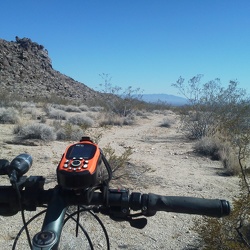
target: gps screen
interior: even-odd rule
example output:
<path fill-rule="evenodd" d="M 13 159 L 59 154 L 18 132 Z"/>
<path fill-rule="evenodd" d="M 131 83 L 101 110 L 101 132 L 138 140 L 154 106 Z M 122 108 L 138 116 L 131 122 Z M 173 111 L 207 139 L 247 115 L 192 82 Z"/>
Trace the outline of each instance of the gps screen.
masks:
<path fill-rule="evenodd" d="M 82 158 L 86 160 L 93 158 L 94 155 L 96 151 L 96 146 L 95 146 L 91 144 L 74 144 L 76 145 L 72 145 L 68 150 L 66 156 L 67 159 L 80 158 Z"/>

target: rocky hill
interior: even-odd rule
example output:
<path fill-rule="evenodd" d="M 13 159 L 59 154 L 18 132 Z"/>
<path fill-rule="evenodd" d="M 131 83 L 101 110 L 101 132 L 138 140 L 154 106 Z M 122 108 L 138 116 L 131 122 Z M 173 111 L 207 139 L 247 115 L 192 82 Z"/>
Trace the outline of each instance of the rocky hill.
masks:
<path fill-rule="evenodd" d="M 67 76 L 53 69 L 51 60 L 46 49 L 45 49 L 43 45 L 33 42 L 28 38 L 22 38 L 16 37 L 16 40 L 11 42 L 1 39 L 0 40 L 0 87 L 1 93 L 8 93 L 13 94 L 18 98 L 38 98 L 49 99 L 59 97 L 64 99 L 88 102 L 93 101 L 101 97 L 100 93 L 93 90 L 82 83 L 78 82 Z"/>

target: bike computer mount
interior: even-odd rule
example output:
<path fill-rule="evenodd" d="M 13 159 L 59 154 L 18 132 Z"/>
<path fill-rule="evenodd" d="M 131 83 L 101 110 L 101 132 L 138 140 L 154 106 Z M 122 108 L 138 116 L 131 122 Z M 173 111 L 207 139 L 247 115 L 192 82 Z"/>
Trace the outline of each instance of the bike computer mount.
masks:
<path fill-rule="evenodd" d="M 65 189 L 71 189 L 76 190 L 87 189 L 95 186 L 101 183 L 105 180 L 105 166 L 108 171 L 110 167 L 105 164 L 107 162 L 101 151 L 97 145 L 88 137 L 83 137 L 79 142 L 69 145 L 66 149 L 57 168 L 57 179 L 59 186 Z"/>

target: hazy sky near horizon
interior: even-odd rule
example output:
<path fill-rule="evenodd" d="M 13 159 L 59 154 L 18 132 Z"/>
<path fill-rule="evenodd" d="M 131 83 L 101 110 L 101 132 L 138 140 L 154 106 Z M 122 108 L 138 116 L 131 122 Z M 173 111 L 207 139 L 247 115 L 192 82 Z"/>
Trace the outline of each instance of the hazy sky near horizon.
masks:
<path fill-rule="evenodd" d="M 89 0 L 45 0 L 41 1 L 29 0 L 1 0 L 0 5 L 0 38 L 9 41 L 15 41 L 15 36 L 29 38 L 33 41 L 43 45 L 48 51 L 54 69 L 79 81 L 96 90 L 100 89 L 99 84 L 104 82 L 98 74 L 110 74 L 112 84 L 125 88 L 129 86 L 140 89 L 147 93 L 162 93 L 178 95 L 178 90 L 170 86 L 181 76 L 187 80 L 198 74 L 203 74 L 203 82 L 219 78 L 226 87 L 230 80 L 237 80 L 240 88 L 246 89 L 250 94 L 250 0 L 244 0 Z"/>

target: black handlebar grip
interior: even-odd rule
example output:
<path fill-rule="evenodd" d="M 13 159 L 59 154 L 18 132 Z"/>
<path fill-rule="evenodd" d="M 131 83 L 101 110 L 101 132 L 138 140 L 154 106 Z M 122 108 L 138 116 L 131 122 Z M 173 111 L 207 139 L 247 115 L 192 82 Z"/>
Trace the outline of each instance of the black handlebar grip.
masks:
<path fill-rule="evenodd" d="M 9 165 L 9 161 L 5 159 L 0 159 L 0 175 L 7 175 L 8 174 L 7 169 Z"/>
<path fill-rule="evenodd" d="M 0 186 L 0 215 L 3 216 L 12 216 L 16 214 L 20 209 L 17 195 L 16 190 L 15 190 L 10 186 Z"/>
<path fill-rule="evenodd" d="M 147 208 L 149 212 L 156 211 L 161 211 L 181 213 L 204 215 L 214 217 L 220 217 L 225 216 L 230 214 L 230 206 L 229 202 L 225 200 L 213 199 L 208 199 L 189 197 L 168 196 L 164 196 L 152 194 L 148 194 L 148 201 Z"/>

